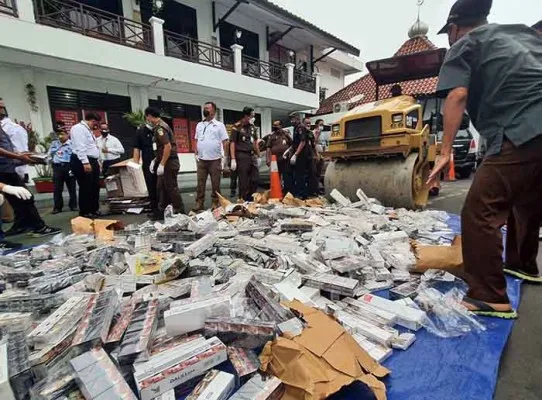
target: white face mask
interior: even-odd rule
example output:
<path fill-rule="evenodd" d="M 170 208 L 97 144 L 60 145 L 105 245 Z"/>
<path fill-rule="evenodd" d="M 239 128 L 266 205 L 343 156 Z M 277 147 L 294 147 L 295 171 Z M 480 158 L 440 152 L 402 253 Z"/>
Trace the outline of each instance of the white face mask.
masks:
<path fill-rule="evenodd" d="M 253 117 L 249 120 L 250 124 L 254 125 L 255 121 L 255 117 Z"/>
<path fill-rule="evenodd" d="M 147 123 L 144 125 L 148 128 L 146 129 L 153 130 L 153 125 L 149 123 Z"/>

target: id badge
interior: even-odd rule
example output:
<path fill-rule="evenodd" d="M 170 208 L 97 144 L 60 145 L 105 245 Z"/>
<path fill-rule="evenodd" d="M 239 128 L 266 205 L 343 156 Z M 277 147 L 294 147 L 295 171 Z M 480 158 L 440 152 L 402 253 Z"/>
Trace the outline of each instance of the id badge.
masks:
<path fill-rule="evenodd" d="M 156 142 L 153 142 L 153 143 L 152 147 L 153 151 L 157 151 L 157 146 Z"/>

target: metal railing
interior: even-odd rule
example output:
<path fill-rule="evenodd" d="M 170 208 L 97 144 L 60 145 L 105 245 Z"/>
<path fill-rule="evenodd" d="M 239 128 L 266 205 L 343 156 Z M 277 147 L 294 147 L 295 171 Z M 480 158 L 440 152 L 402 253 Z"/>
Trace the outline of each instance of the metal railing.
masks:
<path fill-rule="evenodd" d="M 234 71 L 234 59 L 232 50 L 223 48 L 199 41 L 188 36 L 180 35 L 169 31 L 165 31 L 164 36 L 165 54 L 169 56 L 204 65 L 229 71 Z"/>
<path fill-rule="evenodd" d="M 152 34 L 152 29 L 150 25 L 139 22 L 74 1 L 68 0 L 34 0 L 36 20 L 38 23 L 72 31 L 111 42 L 152 52 L 154 48 Z"/>
<path fill-rule="evenodd" d="M 278 63 L 264 61 L 248 56 L 243 55 L 242 60 L 242 71 L 243 75 L 265 80 L 278 84 L 286 86 L 288 85 L 288 73 L 286 67 Z"/>
<path fill-rule="evenodd" d="M 316 78 L 302 71 L 294 70 L 294 88 L 313 93 L 316 93 Z"/>
<path fill-rule="evenodd" d="M 16 17 L 18 16 L 17 11 L 16 0 L 0 0 L 0 13 L 5 14 Z"/>

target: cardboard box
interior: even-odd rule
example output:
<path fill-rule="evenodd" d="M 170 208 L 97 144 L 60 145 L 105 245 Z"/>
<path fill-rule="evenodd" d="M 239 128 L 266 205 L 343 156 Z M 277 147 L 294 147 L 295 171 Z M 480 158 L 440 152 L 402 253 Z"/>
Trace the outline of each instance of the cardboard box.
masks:
<path fill-rule="evenodd" d="M 119 174 L 115 174 L 105 178 L 104 183 L 108 198 L 124 198 L 124 191 L 123 193 L 121 178 Z"/>
<path fill-rule="evenodd" d="M 132 198 L 143 197 L 147 197 L 148 193 L 141 164 L 137 164 L 131 160 L 125 160 L 110 167 L 109 171 L 120 176 L 121 185 L 123 193 L 123 197 Z"/>
<path fill-rule="evenodd" d="M 165 393 L 195 377 L 200 376 L 210 369 L 218 365 L 227 360 L 227 355 L 226 346 L 215 337 L 205 341 L 203 345 L 196 348 L 192 347 L 191 351 L 184 352 L 171 351 L 179 360 L 177 363 L 170 367 L 162 369 L 155 365 L 154 367 L 161 371 L 147 378 L 142 377 L 148 374 L 135 373 L 134 376 L 141 400 L 150 400 L 160 395 Z"/>

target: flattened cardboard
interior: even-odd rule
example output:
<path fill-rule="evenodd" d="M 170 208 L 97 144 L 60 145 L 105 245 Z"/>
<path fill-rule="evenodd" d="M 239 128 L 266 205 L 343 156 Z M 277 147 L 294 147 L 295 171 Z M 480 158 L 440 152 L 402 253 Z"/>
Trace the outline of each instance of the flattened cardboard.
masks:
<path fill-rule="evenodd" d="M 310 400 L 323 399 L 337 392 L 344 386 L 348 385 L 357 380 L 367 384 L 372 390 L 378 400 L 386 400 L 386 389 L 384 384 L 377 379 L 385 376 L 390 372 L 375 362 L 334 319 L 320 311 L 295 300 L 284 304 L 304 319 L 309 326 L 300 335 L 292 338 L 287 335 L 278 338 L 273 342 L 267 343 L 260 357 L 262 364 L 262 370 L 271 373 L 283 381 L 286 386 L 286 390 L 283 400 Z"/>
<path fill-rule="evenodd" d="M 427 246 L 415 244 L 414 249 L 417 261 L 416 264 L 416 269 L 412 271 L 422 273 L 430 269 L 440 269 L 458 273 L 463 266 L 462 248 L 461 241 L 461 236 L 457 236 L 454 240 L 451 246 Z"/>
<path fill-rule="evenodd" d="M 72 231 L 77 234 L 91 234 L 95 235 L 97 239 L 108 241 L 113 239 L 115 230 L 119 230 L 123 228 L 122 222 L 117 220 L 104 220 L 98 219 L 94 220 L 82 217 L 76 217 L 71 220 Z"/>

